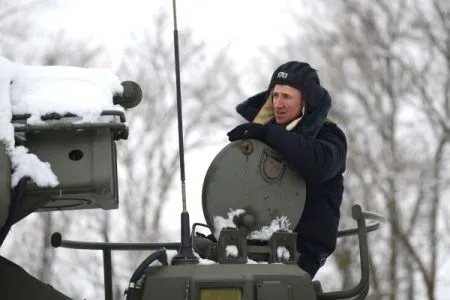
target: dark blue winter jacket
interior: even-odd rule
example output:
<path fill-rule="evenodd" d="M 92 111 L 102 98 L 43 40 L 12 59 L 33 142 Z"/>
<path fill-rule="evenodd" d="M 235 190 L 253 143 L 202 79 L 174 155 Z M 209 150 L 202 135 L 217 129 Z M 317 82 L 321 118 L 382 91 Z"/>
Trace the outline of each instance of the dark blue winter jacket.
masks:
<path fill-rule="evenodd" d="M 282 126 L 275 124 L 271 114 L 266 112 L 265 117 L 269 116 L 269 121 L 261 121 L 262 110 L 273 109 L 267 103 L 271 100 L 267 92 L 260 93 L 239 104 L 235 110 L 247 120 L 266 124 L 267 128 L 266 134 L 262 141 L 279 153 L 290 164 L 296 169 L 306 182 L 306 200 L 304 210 L 300 221 L 295 230 L 298 234 L 297 246 L 300 253 L 299 265 L 305 269 L 313 277 L 319 268 L 324 264 L 325 260 L 335 249 L 340 215 L 340 207 L 344 191 L 343 176 L 346 166 L 346 157 L 347 147 L 345 134 L 336 124 L 328 120 L 327 116 L 331 106 L 331 99 L 327 91 L 319 85 L 315 85 L 312 92 L 304 98 L 305 108 L 304 115 L 296 125 L 290 130 Z M 306 258 L 306 262 L 301 263 L 302 257 Z"/>

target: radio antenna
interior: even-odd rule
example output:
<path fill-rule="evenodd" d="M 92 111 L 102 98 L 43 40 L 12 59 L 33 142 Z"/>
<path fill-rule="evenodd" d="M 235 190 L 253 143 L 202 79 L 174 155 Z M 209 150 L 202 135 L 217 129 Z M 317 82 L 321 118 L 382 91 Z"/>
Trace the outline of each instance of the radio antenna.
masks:
<path fill-rule="evenodd" d="M 192 242 L 190 234 L 190 225 L 189 214 L 187 211 L 186 199 L 185 176 L 184 151 L 183 136 L 182 109 L 180 75 L 179 48 L 179 44 L 177 24 L 177 19 L 176 0 L 172 0 L 174 27 L 174 41 L 175 63 L 176 89 L 177 109 L 178 131 L 179 148 L 180 168 L 182 203 L 181 224 L 181 242 L 179 251 L 176 256 L 172 260 L 172 264 L 194 264 L 198 263 L 198 258 L 193 254 Z"/>

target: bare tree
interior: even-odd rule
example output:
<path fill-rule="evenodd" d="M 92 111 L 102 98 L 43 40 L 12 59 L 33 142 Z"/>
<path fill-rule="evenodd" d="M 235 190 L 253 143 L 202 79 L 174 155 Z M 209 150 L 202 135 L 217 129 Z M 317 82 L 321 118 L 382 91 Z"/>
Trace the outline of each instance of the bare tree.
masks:
<path fill-rule="evenodd" d="M 57 43 L 50 40 L 49 44 L 59 45 L 61 50 L 37 48 L 42 51 L 46 51 L 45 55 L 39 53 L 27 38 L 34 34 L 38 14 L 42 12 L 51 5 L 56 5 L 56 1 L 49 0 L 43 1 L 28 0 L 18 1 L 0 0 L 0 38 L 2 42 L 0 48 L 0 55 L 5 56 L 12 60 L 19 60 L 24 63 L 38 62 L 45 65 L 59 64 L 63 62 L 63 59 L 74 58 L 73 54 L 62 50 L 65 44 L 67 50 L 73 43 L 64 42 L 60 39 Z M 2 250 L 3 254 L 18 263 L 33 275 L 45 282 L 53 283 L 60 279 L 55 272 L 54 262 L 57 261 L 56 253 L 50 248 L 49 237 L 56 227 L 62 228 L 69 225 L 68 219 L 62 214 L 44 213 L 39 215 L 33 215 L 15 225 Z M 78 44 L 79 57 L 78 63 L 89 63 L 88 53 Z M 43 33 L 41 39 L 49 39 Z"/>
<path fill-rule="evenodd" d="M 22 51 L 20 46 L 27 41 L 25 40 L 29 37 L 38 15 L 48 7 L 57 5 L 58 0 L 25 0 L 21 1 L 7 0 L 0 0 L 0 35 L 2 42 L 0 46 L 0 55 L 9 57 L 11 59 L 18 57 L 18 52 Z"/>
<path fill-rule="evenodd" d="M 445 166 L 448 161 L 450 75 L 449 71 L 450 7 L 446 1 L 431 1 L 424 3 L 417 1 L 335 1 L 332 8 L 322 9 L 325 3 L 318 3 L 314 19 L 296 18 L 301 27 L 310 29 L 310 35 L 297 34 L 303 38 L 289 38 L 285 46 L 286 57 L 293 58 L 301 53 L 309 53 L 308 58 L 317 63 L 327 87 L 331 90 L 334 100 L 333 118 L 344 127 L 349 141 L 348 164 L 343 212 L 349 211 L 347 205 L 356 202 L 362 203 L 365 208 L 382 212 L 388 217 L 389 225 L 376 235 L 377 239 L 371 239 L 372 257 L 372 293 L 374 299 L 420 298 L 435 299 L 440 252 L 448 245 L 444 243 L 442 225 L 445 221 L 442 212 L 446 207 L 442 200 L 449 190 L 448 170 Z M 334 256 L 345 286 L 355 279 L 347 271 L 353 263 L 347 263 L 351 244 L 340 243 Z"/>
<path fill-rule="evenodd" d="M 50 237 L 53 232 L 69 233 L 71 225 L 82 227 L 77 225 L 84 212 L 53 212 L 49 213 L 35 213 L 13 226 L 13 230 L 7 239 L 6 244 L 7 250 L 5 255 L 19 264 L 39 280 L 53 284 L 56 288 L 79 297 L 83 297 L 82 293 L 75 290 L 80 288 L 71 284 L 59 276 L 60 270 L 73 267 L 75 260 L 71 262 L 72 266 L 68 265 L 63 256 L 68 253 L 62 253 L 52 248 L 50 244 Z M 89 67 L 99 64 L 99 59 L 104 50 L 98 45 L 84 41 L 74 41 L 60 31 L 54 36 L 48 35 L 41 38 L 47 39 L 50 46 L 44 49 L 40 47 L 38 51 L 21 52 L 21 63 L 33 63 L 43 65 L 70 65 L 82 67 Z M 10 47 L 10 58 L 13 59 L 14 47 Z M 34 49 L 31 43 L 25 48 Z M 58 264 L 66 264 L 62 269 Z M 95 281 L 100 276 L 95 276 Z M 74 257 L 79 257 L 74 253 Z"/>
<path fill-rule="evenodd" d="M 122 66 L 119 72 L 139 83 L 144 90 L 144 97 L 140 105 L 129 112 L 128 119 L 130 134 L 128 141 L 119 147 L 119 165 L 121 177 L 121 203 L 120 214 L 123 224 L 123 239 L 130 241 L 149 241 L 168 240 L 167 231 L 161 228 L 161 214 L 168 200 L 174 197 L 180 198 L 176 188 L 176 180 L 180 170 L 178 145 L 174 55 L 170 17 L 162 10 L 156 17 L 152 27 L 140 35 L 134 35 L 132 45 L 126 52 Z M 231 68 L 232 63 L 227 56 L 226 48 L 215 55 L 207 56 L 204 44 L 196 41 L 192 33 L 187 30 L 180 32 L 181 85 L 182 89 L 183 109 L 184 148 L 186 152 L 201 148 L 217 141 L 217 132 L 235 120 L 232 114 L 232 97 L 241 95 L 237 76 Z M 135 268 L 145 253 L 130 253 L 126 258 L 128 262 L 128 268 L 122 269 L 122 273 L 116 275 L 119 282 Z M 174 212 L 174 221 L 179 219 L 180 211 Z"/>

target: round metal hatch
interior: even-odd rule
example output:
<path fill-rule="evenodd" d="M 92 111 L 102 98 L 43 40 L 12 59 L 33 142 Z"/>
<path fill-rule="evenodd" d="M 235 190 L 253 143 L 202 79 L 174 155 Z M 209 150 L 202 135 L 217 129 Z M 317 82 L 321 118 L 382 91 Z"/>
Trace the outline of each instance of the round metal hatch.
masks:
<path fill-rule="evenodd" d="M 293 230 L 298 223 L 303 211 L 306 195 L 306 186 L 304 180 L 283 160 L 281 156 L 268 146 L 256 140 L 239 140 L 229 144 L 220 151 L 213 160 L 206 173 L 203 185 L 202 196 L 202 203 L 204 216 L 207 223 L 214 231 L 214 216 L 220 216 L 227 219 L 229 210 L 243 209 L 254 217 L 254 230 L 258 230 L 265 226 L 270 225 L 272 221 L 278 217 L 287 217 Z"/>

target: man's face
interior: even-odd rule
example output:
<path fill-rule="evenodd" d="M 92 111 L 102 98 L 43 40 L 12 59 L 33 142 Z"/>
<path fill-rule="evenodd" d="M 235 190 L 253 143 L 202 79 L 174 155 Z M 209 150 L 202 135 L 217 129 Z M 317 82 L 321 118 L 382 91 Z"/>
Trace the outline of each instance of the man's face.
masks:
<path fill-rule="evenodd" d="M 276 123 L 280 125 L 286 125 L 295 119 L 301 116 L 303 109 L 303 101 L 302 96 L 299 90 L 288 85 L 276 84 L 273 89 L 272 95 L 273 107 L 274 110 Z"/>

